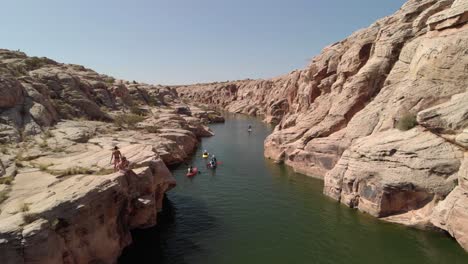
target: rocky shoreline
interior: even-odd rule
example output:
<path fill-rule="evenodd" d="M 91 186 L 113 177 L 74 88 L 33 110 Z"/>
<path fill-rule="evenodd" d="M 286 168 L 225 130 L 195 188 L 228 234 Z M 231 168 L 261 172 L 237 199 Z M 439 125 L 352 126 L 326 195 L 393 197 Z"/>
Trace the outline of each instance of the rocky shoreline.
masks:
<path fill-rule="evenodd" d="M 131 243 L 131 229 L 150 227 L 156 225 L 158 212 L 162 210 L 164 194 L 177 184 L 167 167 L 184 162 L 195 150 L 201 138 L 214 135 L 205 124 L 225 121 L 218 113 L 183 104 L 173 88 L 118 80 L 77 65 L 62 64 L 45 58 L 27 57 L 24 53 L 6 50 L 0 50 L 0 179 L 0 259 L 5 263 L 115 263 L 124 248 Z M 122 153 L 130 162 L 130 169 L 123 171 L 115 171 L 110 163 L 111 151 L 114 146 L 119 146 Z"/>
<path fill-rule="evenodd" d="M 278 125 L 265 142 L 265 156 L 278 162 L 283 162 L 301 173 L 323 179 L 325 183 L 324 193 L 342 203 L 385 220 L 422 228 L 438 228 L 451 234 L 468 251 L 468 177 L 467 168 L 468 132 L 468 0 L 409 0 L 393 15 L 380 19 L 368 28 L 357 31 L 348 38 L 327 47 L 315 57 L 306 69 L 294 71 L 286 75 L 266 80 L 246 80 L 175 87 L 180 97 L 224 109 L 231 112 L 263 117 L 266 122 Z"/>

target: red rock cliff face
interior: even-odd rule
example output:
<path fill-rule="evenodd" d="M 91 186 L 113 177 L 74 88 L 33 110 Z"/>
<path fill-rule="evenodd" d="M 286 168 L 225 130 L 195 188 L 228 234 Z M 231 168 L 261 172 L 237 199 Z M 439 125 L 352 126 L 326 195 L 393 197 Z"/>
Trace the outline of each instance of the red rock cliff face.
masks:
<path fill-rule="evenodd" d="M 294 71 L 287 75 L 268 80 L 250 80 L 178 87 L 178 95 L 200 102 L 218 106 L 232 112 L 263 116 L 267 122 L 277 123 L 275 130 L 265 141 L 265 156 L 291 166 L 298 172 L 325 179 L 324 193 L 343 203 L 378 217 L 410 225 L 425 226 L 434 224 L 452 233 L 463 246 L 468 250 L 468 231 L 453 231 L 463 223 L 467 227 L 468 209 L 460 202 L 468 199 L 467 188 L 457 182 L 466 182 L 466 170 L 460 169 L 467 151 L 468 89 L 468 0 L 433 1 L 429 0 L 410 0 L 395 14 L 377 21 L 368 28 L 356 32 L 346 39 L 325 48 L 311 63 L 307 69 Z M 395 128 L 409 116 L 417 116 L 419 125 L 408 131 L 401 131 Z M 451 199 L 444 207 L 455 204 L 461 205 L 453 209 L 440 208 L 448 194 Z M 435 221 L 434 212 L 440 212 Z"/>

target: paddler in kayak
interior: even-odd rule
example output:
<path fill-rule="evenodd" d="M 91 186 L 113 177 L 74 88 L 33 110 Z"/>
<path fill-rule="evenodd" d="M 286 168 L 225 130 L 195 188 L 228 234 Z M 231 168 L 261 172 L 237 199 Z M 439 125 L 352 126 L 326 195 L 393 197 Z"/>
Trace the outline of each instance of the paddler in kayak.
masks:
<path fill-rule="evenodd" d="M 218 164 L 217 165 L 217 160 L 215 156 L 213 155 L 211 159 L 209 164 L 211 168 L 216 168 Z"/>
<path fill-rule="evenodd" d="M 209 154 L 207 150 L 204 150 L 202 157 L 204 158 L 208 158 L 209 156 Z"/>
<path fill-rule="evenodd" d="M 252 126 L 250 124 L 248 127 L 248 131 L 249 133 L 252 132 Z"/>
<path fill-rule="evenodd" d="M 186 173 L 191 174 L 193 171 L 193 167 L 190 165 L 188 168 L 188 172 Z"/>
<path fill-rule="evenodd" d="M 216 168 L 217 166 L 215 161 L 211 160 L 210 159 L 209 167 L 212 168 Z"/>

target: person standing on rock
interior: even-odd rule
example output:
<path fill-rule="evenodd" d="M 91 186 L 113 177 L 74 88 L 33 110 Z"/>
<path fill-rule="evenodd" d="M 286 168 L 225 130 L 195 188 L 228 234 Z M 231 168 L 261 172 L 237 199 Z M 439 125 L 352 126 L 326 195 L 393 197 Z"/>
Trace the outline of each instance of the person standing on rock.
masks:
<path fill-rule="evenodd" d="M 118 169 L 122 171 L 125 171 L 129 169 L 130 163 L 126 158 L 127 157 L 122 157 L 120 163 L 118 165 Z"/>
<path fill-rule="evenodd" d="M 112 160 L 114 165 L 114 170 L 117 170 L 118 165 L 120 164 L 120 161 L 122 157 L 122 155 L 118 147 L 116 146 L 115 146 L 113 151 L 112 154 L 110 163 L 112 164 Z"/>

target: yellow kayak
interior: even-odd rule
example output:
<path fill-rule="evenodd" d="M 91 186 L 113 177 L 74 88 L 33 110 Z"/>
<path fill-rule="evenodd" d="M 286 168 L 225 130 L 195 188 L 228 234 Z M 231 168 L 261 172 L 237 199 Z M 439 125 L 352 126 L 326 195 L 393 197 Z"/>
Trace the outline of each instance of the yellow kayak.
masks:
<path fill-rule="evenodd" d="M 208 158 L 210 156 L 207 154 L 203 154 L 202 157 L 204 158 Z"/>

